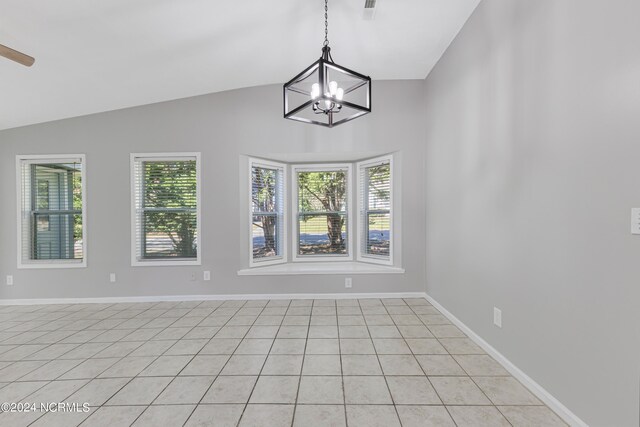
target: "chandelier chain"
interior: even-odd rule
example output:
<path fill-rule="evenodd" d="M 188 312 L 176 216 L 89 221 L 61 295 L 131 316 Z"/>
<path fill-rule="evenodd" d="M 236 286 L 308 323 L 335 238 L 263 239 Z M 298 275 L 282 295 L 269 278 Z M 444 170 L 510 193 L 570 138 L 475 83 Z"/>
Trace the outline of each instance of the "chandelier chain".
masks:
<path fill-rule="evenodd" d="M 328 46 L 329 45 L 328 34 L 328 0 L 325 0 L 325 35 L 324 46 Z"/>

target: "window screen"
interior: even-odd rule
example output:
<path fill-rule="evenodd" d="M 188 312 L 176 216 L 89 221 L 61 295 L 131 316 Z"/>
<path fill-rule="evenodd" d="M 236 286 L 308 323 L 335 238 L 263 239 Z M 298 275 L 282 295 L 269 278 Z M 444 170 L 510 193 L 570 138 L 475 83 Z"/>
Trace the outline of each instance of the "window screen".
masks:
<path fill-rule="evenodd" d="M 362 236 L 361 247 L 361 255 L 389 259 L 390 255 L 391 235 L 391 165 L 389 160 L 382 161 L 360 167 L 360 203 Z"/>
<path fill-rule="evenodd" d="M 172 158 L 135 157 L 134 164 L 135 240 L 136 256 L 138 261 L 168 260 L 172 261 L 195 261 L 198 255 L 198 177 L 196 157 L 187 156 Z"/>
<path fill-rule="evenodd" d="M 347 211 L 348 189 L 348 169 L 296 171 L 297 190 L 297 222 L 298 256 L 343 256 L 348 255 L 348 220 Z"/>
<path fill-rule="evenodd" d="M 259 262 L 282 259 L 284 254 L 284 167 L 274 166 L 267 166 L 254 163 L 251 167 L 251 214 L 252 218 L 251 229 L 252 261 Z"/>
<path fill-rule="evenodd" d="M 66 262 L 79 263 L 84 260 L 83 187 L 83 158 L 58 159 L 48 158 L 20 158 L 20 164 L 20 228 L 21 256 L 22 264 L 41 264 Z"/>

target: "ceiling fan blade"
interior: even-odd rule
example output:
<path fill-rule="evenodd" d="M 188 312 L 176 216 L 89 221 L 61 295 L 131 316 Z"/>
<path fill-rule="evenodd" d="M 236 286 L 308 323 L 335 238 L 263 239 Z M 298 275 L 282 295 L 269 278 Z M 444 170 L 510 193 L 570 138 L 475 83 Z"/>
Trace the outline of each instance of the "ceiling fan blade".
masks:
<path fill-rule="evenodd" d="M 12 60 L 25 66 L 29 67 L 33 65 L 36 60 L 32 57 L 10 48 L 0 44 L 0 55 L 8 59 Z"/>

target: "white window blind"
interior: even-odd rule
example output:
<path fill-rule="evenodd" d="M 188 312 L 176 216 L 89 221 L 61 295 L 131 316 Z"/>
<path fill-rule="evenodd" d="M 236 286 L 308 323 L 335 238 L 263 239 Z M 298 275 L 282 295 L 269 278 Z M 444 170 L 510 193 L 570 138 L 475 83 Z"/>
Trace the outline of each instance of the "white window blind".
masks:
<path fill-rule="evenodd" d="M 340 166 L 328 165 L 310 168 L 302 167 L 294 167 L 296 184 L 296 226 L 297 230 L 295 259 L 307 259 L 327 257 L 349 257 L 349 205 L 350 165 Z"/>
<path fill-rule="evenodd" d="M 392 250 L 392 170 L 391 159 L 387 157 L 365 162 L 359 164 L 359 201 L 360 223 L 360 256 L 374 262 L 376 260 L 387 263 L 391 262 Z"/>
<path fill-rule="evenodd" d="M 133 237 L 134 265 L 144 265 L 150 263 L 157 265 L 184 265 L 188 263 L 199 263 L 200 216 L 199 211 L 199 155 L 148 155 L 132 155 L 133 199 Z"/>
<path fill-rule="evenodd" d="M 19 202 L 19 267 L 46 267 L 85 266 L 86 241 L 84 206 L 84 156 L 76 155 L 65 158 L 50 156 L 18 156 Z"/>
<path fill-rule="evenodd" d="M 252 250 L 250 264 L 259 264 L 263 265 L 269 263 L 285 262 L 286 254 L 285 231 L 286 227 L 285 214 L 285 166 L 272 162 L 261 162 L 257 160 L 251 160 L 250 173 L 250 189 L 251 199 L 250 203 L 251 217 L 251 229 L 250 233 Z"/>

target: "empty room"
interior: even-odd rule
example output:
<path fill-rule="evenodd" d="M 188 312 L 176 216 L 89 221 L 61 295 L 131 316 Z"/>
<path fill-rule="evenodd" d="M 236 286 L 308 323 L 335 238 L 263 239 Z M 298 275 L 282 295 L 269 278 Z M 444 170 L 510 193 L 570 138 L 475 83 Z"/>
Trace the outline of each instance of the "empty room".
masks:
<path fill-rule="evenodd" d="M 0 0 L 0 427 L 348 427 L 556 427 L 640 427 L 640 166 L 640 0 L 158 0 L 154 1 Z"/>

